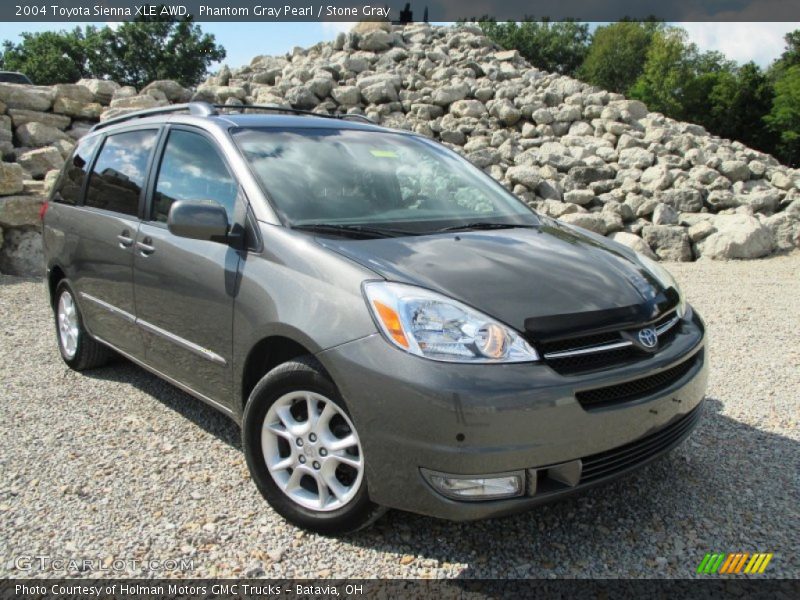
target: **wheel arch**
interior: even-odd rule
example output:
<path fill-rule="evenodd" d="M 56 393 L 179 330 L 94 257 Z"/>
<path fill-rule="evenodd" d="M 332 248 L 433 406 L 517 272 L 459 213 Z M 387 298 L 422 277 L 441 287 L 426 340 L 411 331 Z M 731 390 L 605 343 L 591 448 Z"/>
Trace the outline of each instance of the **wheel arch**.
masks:
<path fill-rule="evenodd" d="M 265 337 L 255 343 L 248 353 L 243 365 L 239 398 L 240 402 L 240 411 L 243 411 L 251 392 L 260 379 L 267 373 L 279 365 L 300 356 L 316 354 L 308 344 L 302 343 L 293 338 L 283 334 L 277 334 Z"/>
<path fill-rule="evenodd" d="M 55 293 L 59 282 L 67 277 L 61 266 L 55 265 L 48 270 L 47 279 L 48 293 L 51 307 L 55 307 Z"/>

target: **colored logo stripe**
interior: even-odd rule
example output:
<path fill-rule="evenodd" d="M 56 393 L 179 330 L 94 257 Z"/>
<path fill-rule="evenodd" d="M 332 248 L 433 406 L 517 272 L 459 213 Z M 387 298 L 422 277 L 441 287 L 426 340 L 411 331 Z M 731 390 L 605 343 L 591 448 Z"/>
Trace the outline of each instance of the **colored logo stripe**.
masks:
<path fill-rule="evenodd" d="M 717 572 L 725 559 L 726 554 L 716 553 L 707 553 L 697 569 L 697 573 L 711 574 Z"/>
<path fill-rule="evenodd" d="M 728 554 L 720 553 L 707 553 L 695 571 L 699 574 L 738 574 L 742 573 L 751 574 L 763 573 L 774 555 L 771 553 L 756 553 L 752 554 L 746 553 L 732 553 Z"/>
<path fill-rule="evenodd" d="M 744 569 L 744 573 L 763 573 L 774 555 L 771 553 L 755 553 L 752 557 L 750 561 Z"/>

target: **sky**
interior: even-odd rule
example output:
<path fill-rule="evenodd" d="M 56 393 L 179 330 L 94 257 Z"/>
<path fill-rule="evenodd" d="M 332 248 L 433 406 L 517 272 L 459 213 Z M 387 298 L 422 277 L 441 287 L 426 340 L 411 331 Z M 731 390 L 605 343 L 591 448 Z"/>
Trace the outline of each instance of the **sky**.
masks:
<path fill-rule="evenodd" d="M 340 31 L 347 31 L 352 24 L 336 22 L 278 23 L 201 23 L 203 30 L 216 36 L 217 41 L 227 49 L 227 57 L 224 62 L 233 67 L 249 63 L 254 56 L 261 54 L 282 54 L 290 51 L 295 46 L 307 47 L 321 41 L 333 40 Z M 690 40 L 697 44 L 701 50 L 719 50 L 731 59 L 741 63 L 752 61 L 764 67 L 780 55 L 784 47 L 784 33 L 800 28 L 800 23 L 744 23 L 726 22 L 722 23 L 675 23 L 687 29 Z M 24 31 L 55 30 L 87 25 L 83 23 L 18 23 L 0 22 L 0 40 L 20 41 L 19 34 Z"/>

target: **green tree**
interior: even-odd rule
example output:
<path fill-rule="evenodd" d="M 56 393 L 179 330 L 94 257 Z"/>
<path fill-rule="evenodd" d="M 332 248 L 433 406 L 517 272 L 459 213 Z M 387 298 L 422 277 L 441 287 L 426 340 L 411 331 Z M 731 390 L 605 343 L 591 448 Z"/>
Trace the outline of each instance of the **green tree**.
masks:
<path fill-rule="evenodd" d="M 663 29 L 663 24 L 655 21 L 638 22 L 630 21 L 623 21 L 596 28 L 594 33 L 586 57 L 577 74 L 582 80 L 610 91 L 620 93 L 626 93 L 642 73 L 648 50 L 655 33 Z"/>
<path fill-rule="evenodd" d="M 138 88 L 156 79 L 173 79 L 185 86 L 194 85 L 201 81 L 212 63 L 224 59 L 226 55 L 225 49 L 217 44 L 213 35 L 203 33 L 200 27 L 189 20 L 150 19 L 123 23 L 117 29 L 88 27 L 84 30 L 32 33 L 22 33 L 22 43 L 16 44 L 6 40 L 3 45 L 2 65 L 4 69 L 20 71 L 29 76 L 34 83 L 44 85 L 73 82 L 83 77 L 108 78 L 124 85 L 132 85 Z"/>
<path fill-rule="evenodd" d="M 185 86 L 191 86 L 201 81 L 211 64 L 224 59 L 226 55 L 224 48 L 217 45 L 213 34 L 204 34 L 199 26 L 189 19 L 179 20 L 147 20 L 125 22 L 115 30 L 108 28 L 101 30 L 97 39 L 93 39 L 89 60 L 91 70 L 124 85 L 142 86 L 151 81 L 159 79 L 173 79 Z"/>
<path fill-rule="evenodd" d="M 775 81 L 775 96 L 770 113 L 764 118 L 770 128 L 778 137 L 777 145 L 779 157 L 788 164 L 794 166 L 800 162 L 800 65 L 793 65 L 782 70 L 781 77 Z"/>
<path fill-rule="evenodd" d="M 644 102 L 652 110 L 661 112 L 675 118 L 683 118 L 684 95 L 693 73 L 691 49 L 686 41 L 687 35 L 683 29 L 669 28 L 655 34 L 648 49 L 642 72 L 629 91 L 631 96 Z"/>
<path fill-rule="evenodd" d="M 780 77 L 783 71 L 793 66 L 800 64 L 800 30 L 796 30 L 786 34 L 784 38 L 786 45 L 785 49 L 781 56 L 770 66 L 770 71 L 774 79 Z"/>
<path fill-rule="evenodd" d="M 8 40 L 3 43 L 3 51 L 0 63 L 3 69 L 7 70 L 23 72 L 36 84 L 47 85 L 63 82 L 74 82 L 86 75 L 85 34 L 77 27 L 74 31 L 22 33 L 22 43 L 15 44 Z M 86 31 L 91 34 L 92 27 Z"/>
<path fill-rule="evenodd" d="M 478 23 L 485 34 L 496 43 L 506 49 L 515 49 L 535 67 L 546 71 L 569 75 L 573 75 L 585 58 L 590 37 L 588 24 L 577 22 L 573 20 L 555 21 L 544 19 L 537 21 L 527 16 L 521 23 L 511 21 L 499 23 L 492 19 L 487 18 L 481 19 Z"/>
<path fill-rule="evenodd" d="M 735 69 L 735 73 L 726 73 L 719 75 L 708 96 L 709 111 L 709 122 L 706 126 L 709 130 L 720 136 L 741 141 L 750 146 L 766 152 L 774 152 L 777 137 L 771 129 L 765 126 L 764 117 L 771 111 L 774 93 L 773 85 L 768 75 L 754 63 L 750 62 Z"/>

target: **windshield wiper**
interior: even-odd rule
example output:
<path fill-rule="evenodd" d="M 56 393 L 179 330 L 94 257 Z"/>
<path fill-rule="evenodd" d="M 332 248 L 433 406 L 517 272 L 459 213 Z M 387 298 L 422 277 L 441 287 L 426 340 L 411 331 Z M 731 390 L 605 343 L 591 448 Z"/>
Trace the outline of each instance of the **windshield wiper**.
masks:
<path fill-rule="evenodd" d="M 488 230 L 499 229 L 522 228 L 532 228 L 536 225 L 526 224 L 514 224 L 506 223 L 484 222 L 470 222 L 468 223 L 460 224 L 437 229 L 436 232 L 442 232 L 464 230 Z"/>
<path fill-rule="evenodd" d="M 305 224 L 292 226 L 292 229 L 316 233 L 325 233 L 337 235 L 355 235 L 370 238 L 375 238 L 396 237 L 408 235 L 415 235 L 413 232 L 395 229 L 373 227 L 355 224 L 332 224 L 321 223 L 317 224 Z"/>

